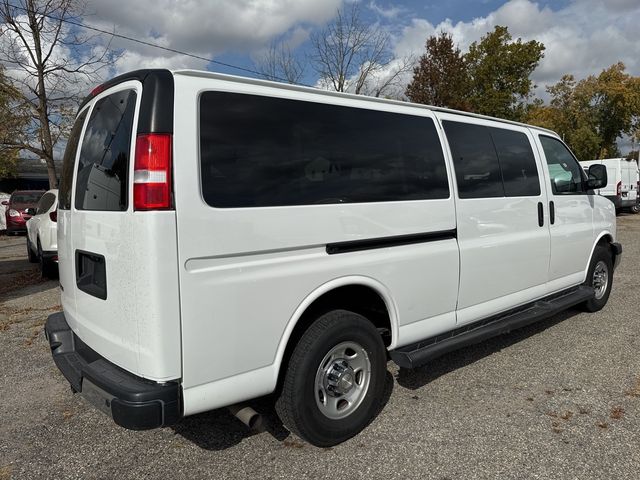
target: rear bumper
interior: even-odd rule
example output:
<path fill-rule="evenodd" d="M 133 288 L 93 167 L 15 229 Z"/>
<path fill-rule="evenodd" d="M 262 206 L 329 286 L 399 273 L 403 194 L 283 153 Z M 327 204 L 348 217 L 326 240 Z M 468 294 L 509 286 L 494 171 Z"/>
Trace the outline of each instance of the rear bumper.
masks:
<path fill-rule="evenodd" d="M 49 316 L 45 326 L 45 335 L 50 345 L 55 364 L 69 382 L 74 391 L 79 392 L 97 408 L 111 417 L 116 424 L 129 429 L 142 430 L 172 425 L 182 417 L 181 385 L 177 381 L 158 383 L 140 378 L 118 367 L 91 349 L 72 331 L 67 323 L 63 311 Z"/>
<path fill-rule="evenodd" d="M 608 199 L 613 203 L 616 209 L 618 209 L 622 207 L 622 199 L 620 196 L 614 195 L 606 195 L 608 196 L 604 196 Z"/>
<path fill-rule="evenodd" d="M 12 232 L 27 232 L 27 227 L 26 220 L 21 217 L 11 217 L 7 213 L 5 217 L 6 219 L 6 227 L 7 231 Z"/>

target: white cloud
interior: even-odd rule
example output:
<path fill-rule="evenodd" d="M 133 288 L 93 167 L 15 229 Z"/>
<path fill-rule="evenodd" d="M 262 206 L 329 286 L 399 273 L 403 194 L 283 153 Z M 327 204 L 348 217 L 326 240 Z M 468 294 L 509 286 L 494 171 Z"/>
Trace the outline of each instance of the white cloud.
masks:
<path fill-rule="evenodd" d="M 478 40 L 497 25 L 507 26 L 513 37 L 542 42 L 546 48 L 543 58 L 532 77 L 539 87 L 537 92 L 544 96 L 544 86 L 557 82 L 564 73 L 572 73 L 579 79 L 598 72 L 619 61 L 624 62 L 629 73 L 640 76 L 640 43 L 638 39 L 638 26 L 640 22 L 640 3 L 636 0 L 575 0 L 563 9 L 554 11 L 547 7 L 541 7 L 537 2 L 528 0 L 510 0 L 489 15 L 466 22 L 455 23 L 448 19 L 436 25 L 425 19 L 415 18 L 404 29 L 396 41 L 396 55 L 405 55 L 409 52 L 423 53 L 427 37 L 441 31 L 449 32 L 460 48 L 465 51 L 471 43 Z"/>
<path fill-rule="evenodd" d="M 394 6 L 387 8 L 382 7 L 372 0 L 368 5 L 370 9 L 378 15 L 390 20 L 396 18 L 400 14 L 406 11 L 406 9 L 401 7 Z"/>
<path fill-rule="evenodd" d="M 135 0 L 91 0 L 87 10 L 96 14 L 85 19 L 87 23 L 109 30 L 113 28 L 119 33 L 209 58 L 224 52 L 248 53 L 263 46 L 273 39 L 292 31 L 290 38 L 300 41 L 306 30 L 304 26 L 320 25 L 333 17 L 342 0 L 213 0 Z M 169 68 L 191 67 L 204 68 L 207 62 L 199 60 L 179 57 L 170 53 L 122 40 L 114 39 L 113 46 L 128 50 L 116 66 L 119 72 L 134 68 L 161 66 Z"/>

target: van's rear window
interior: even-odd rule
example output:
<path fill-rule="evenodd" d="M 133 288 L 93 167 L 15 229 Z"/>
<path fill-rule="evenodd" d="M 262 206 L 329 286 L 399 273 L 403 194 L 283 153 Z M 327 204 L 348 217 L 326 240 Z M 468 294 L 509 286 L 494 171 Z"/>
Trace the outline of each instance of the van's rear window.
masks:
<path fill-rule="evenodd" d="M 200 148 L 202 191 L 204 199 L 211 206 L 224 208 L 415 200 L 448 198 L 449 192 L 446 168 L 441 145 L 433 121 L 425 117 L 261 96 L 220 92 L 204 92 L 200 101 Z"/>
<path fill-rule="evenodd" d="M 132 90 L 123 90 L 107 96 L 96 103 L 90 117 L 83 137 L 77 171 L 75 195 L 75 207 L 79 210 L 124 211 L 128 206 L 128 177 L 130 150 L 136 99 L 136 92 Z"/>
<path fill-rule="evenodd" d="M 62 172 L 59 187 L 59 208 L 66 210 L 71 209 L 71 193 L 73 174 L 76 155 L 82 129 L 89 109 L 85 109 L 77 118 L 71 131 L 66 147 L 63 160 Z"/>

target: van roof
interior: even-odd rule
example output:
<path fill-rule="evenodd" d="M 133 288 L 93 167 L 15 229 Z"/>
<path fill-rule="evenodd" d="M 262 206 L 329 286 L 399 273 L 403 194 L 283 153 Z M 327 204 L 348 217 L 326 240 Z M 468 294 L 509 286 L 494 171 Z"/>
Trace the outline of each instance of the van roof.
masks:
<path fill-rule="evenodd" d="M 337 97 L 368 101 L 372 103 L 379 103 L 413 107 L 477 118 L 489 120 L 526 127 L 552 134 L 557 137 L 557 133 L 551 130 L 541 127 L 514 121 L 452 109 L 408 102 L 354 94 L 320 89 L 312 87 L 297 85 L 233 75 L 206 71 L 187 69 L 172 70 L 173 75 L 182 75 L 223 80 L 246 84 L 268 86 L 287 90 L 318 94 L 331 97 Z"/>
<path fill-rule="evenodd" d="M 476 118 L 490 120 L 530 128 L 557 136 L 556 132 L 545 128 L 519 122 L 483 115 L 446 108 L 401 101 L 348 93 L 323 90 L 312 87 L 288 84 L 266 80 L 199 70 L 185 69 L 172 70 L 160 69 L 146 69 L 132 71 L 115 77 L 96 87 L 80 106 L 79 112 L 91 98 L 101 92 L 119 83 L 129 80 L 136 80 L 143 81 L 151 73 L 169 72 L 174 75 L 180 75 L 236 82 L 245 84 L 266 86 L 279 89 L 309 93 L 331 97 L 347 98 L 374 103 L 378 103 L 412 107 Z"/>

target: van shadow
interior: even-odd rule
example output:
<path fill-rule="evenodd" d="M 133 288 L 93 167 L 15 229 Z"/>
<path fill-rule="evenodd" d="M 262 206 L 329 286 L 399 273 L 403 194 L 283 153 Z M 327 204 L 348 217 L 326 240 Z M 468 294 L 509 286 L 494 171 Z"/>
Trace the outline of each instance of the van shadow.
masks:
<path fill-rule="evenodd" d="M 257 431 L 248 428 L 231 414 L 226 408 L 219 409 L 204 413 L 184 418 L 177 424 L 171 427 L 175 433 L 183 437 L 203 449 L 213 451 L 221 451 L 237 445 L 244 440 L 258 434 L 267 433 L 280 442 L 285 442 L 291 433 L 281 422 L 275 410 L 275 395 L 270 395 L 244 403 L 262 415 L 262 428 Z M 381 404 L 381 410 L 388 402 L 393 390 L 394 381 L 391 373 L 386 371 L 385 387 Z M 291 446 L 296 447 L 298 443 L 292 443 Z"/>
<path fill-rule="evenodd" d="M 400 386 L 413 390 L 419 389 L 442 376 L 471 364 L 479 360 L 537 334 L 582 312 L 576 309 L 569 309 L 552 317 L 502 335 L 485 340 L 480 343 L 451 352 L 431 361 L 425 365 L 414 369 L 399 368 L 396 380 Z"/>

